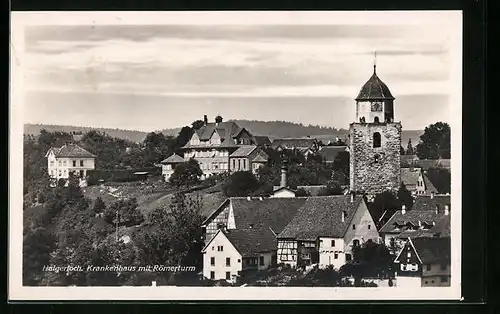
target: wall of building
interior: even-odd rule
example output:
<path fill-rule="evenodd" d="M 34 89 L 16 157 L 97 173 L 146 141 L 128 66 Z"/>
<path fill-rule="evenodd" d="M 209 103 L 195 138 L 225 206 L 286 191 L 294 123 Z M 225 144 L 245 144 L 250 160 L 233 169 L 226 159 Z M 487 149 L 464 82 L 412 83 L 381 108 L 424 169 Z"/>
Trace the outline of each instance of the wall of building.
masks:
<path fill-rule="evenodd" d="M 415 277 L 397 276 L 396 274 L 397 287 L 400 288 L 420 288 L 421 286 L 421 278 L 419 277 Z"/>
<path fill-rule="evenodd" d="M 95 158 L 57 158 L 52 154 L 50 154 L 47 159 L 48 161 L 48 173 L 50 177 L 59 179 L 60 178 L 66 179 L 69 178 L 69 174 L 76 171 L 80 176 L 80 171 L 83 171 L 84 178 L 87 174 L 87 171 L 95 169 Z M 83 160 L 83 166 L 79 163 Z M 75 166 L 73 166 L 73 161 L 75 161 Z"/>
<path fill-rule="evenodd" d="M 220 213 L 215 216 L 212 220 L 208 222 L 205 231 L 205 244 L 208 243 L 217 232 L 219 230 L 218 226 L 219 224 L 225 226 L 229 225 L 228 224 L 228 220 L 230 208 L 228 203 L 223 209 L 222 209 Z"/>
<path fill-rule="evenodd" d="M 236 277 L 242 269 L 242 258 L 236 249 L 221 231 L 213 240 L 206 249 L 203 255 L 203 276 L 208 279 L 211 279 L 211 272 L 214 272 L 214 280 L 226 280 L 226 273 L 229 272 L 231 276 L 230 282 L 236 282 Z M 230 266 L 226 266 L 226 258 L 230 258 Z M 211 265 L 211 257 L 215 258 L 215 265 Z M 222 251 L 217 250 L 221 245 Z"/>
<path fill-rule="evenodd" d="M 206 147 L 208 148 L 200 147 L 202 148 L 190 149 L 184 154 L 184 158 L 187 162 L 190 158 L 194 158 L 200 165 L 200 169 L 203 171 L 204 177 L 206 177 L 215 174 L 221 173 L 229 171 L 229 151 L 225 149 L 212 148 Z"/>
<path fill-rule="evenodd" d="M 250 171 L 251 169 L 251 163 L 248 157 L 230 157 L 229 161 L 230 166 L 230 170 L 233 172 L 238 171 Z"/>
<path fill-rule="evenodd" d="M 379 101 L 378 103 L 381 103 L 381 111 L 373 111 L 371 110 L 372 106 L 372 102 L 368 101 L 364 101 L 360 102 L 357 102 L 357 118 L 356 122 L 358 122 L 360 118 L 364 117 L 366 122 L 374 123 L 375 117 L 378 117 L 379 121 L 380 122 L 384 122 L 384 102 Z"/>
<path fill-rule="evenodd" d="M 338 269 L 345 264 L 344 239 L 342 238 L 320 237 L 319 242 L 319 267 L 324 268 L 332 264 L 336 269 Z M 332 241 L 334 241 L 334 245 L 332 247 Z"/>
<path fill-rule="evenodd" d="M 426 264 L 422 265 L 422 286 L 449 286 L 450 282 L 451 268 L 449 264 L 444 264 L 442 265 L 438 263 L 434 263 L 432 264 Z M 430 265 L 430 269 L 428 268 Z"/>
<path fill-rule="evenodd" d="M 378 242 L 379 238 L 379 234 L 377 230 L 374 222 L 365 202 L 361 202 L 357 210 L 356 210 L 344 237 L 344 252 L 351 254 L 354 240 L 359 240 L 360 245 L 370 239 L 374 241 L 374 242 Z M 349 216 L 345 219 L 349 220 Z M 353 229 L 353 225 L 355 226 Z"/>
<path fill-rule="evenodd" d="M 351 123 L 350 128 L 350 176 L 351 190 L 373 194 L 381 193 L 386 190 L 398 190 L 401 182 L 400 165 L 401 123 L 383 123 L 379 124 L 363 123 Z M 381 147 L 373 147 L 373 136 L 376 131 L 381 134 Z M 378 161 L 374 161 L 376 156 L 378 156 Z"/>
<path fill-rule="evenodd" d="M 284 264 L 288 265 L 292 267 L 297 267 L 298 249 L 298 242 L 295 240 L 288 240 L 280 239 L 278 240 L 277 259 L 277 264 Z"/>

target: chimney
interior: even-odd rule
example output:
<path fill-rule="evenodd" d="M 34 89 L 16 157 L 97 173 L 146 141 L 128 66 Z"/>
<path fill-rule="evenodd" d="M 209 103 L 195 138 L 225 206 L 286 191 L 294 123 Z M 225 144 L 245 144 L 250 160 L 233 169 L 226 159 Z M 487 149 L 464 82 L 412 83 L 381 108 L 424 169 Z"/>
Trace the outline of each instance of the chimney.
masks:
<path fill-rule="evenodd" d="M 406 207 L 407 206 L 403 205 L 402 206 L 401 212 L 403 216 L 406 212 Z"/>
<path fill-rule="evenodd" d="M 280 188 L 286 187 L 287 185 L 287 164 L 285 160 L 281 168 L 281 179 Z"/>
<path fill-rule="evenodd" d="M 450 209 L 449 210 L 449 205 L 445 205 L 444 210 L 445 215 L 449 215 Z"/>
<path fill-rule="evenodd" d="M 204 124 L 207 125 L 208 123 L 208 119 L 207 115 L 204 115 Z"/>

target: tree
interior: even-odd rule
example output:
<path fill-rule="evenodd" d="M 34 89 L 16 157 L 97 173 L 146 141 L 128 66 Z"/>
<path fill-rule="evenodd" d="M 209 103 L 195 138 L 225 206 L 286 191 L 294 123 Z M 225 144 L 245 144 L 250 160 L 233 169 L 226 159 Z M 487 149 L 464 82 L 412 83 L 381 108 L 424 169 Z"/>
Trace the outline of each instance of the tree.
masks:
<path fill-rule="evenodd" d="M 406 154 L 407 155 L 413 155 L 415 154 L 412 144 L 411 138 L 410 137 L 407 145 Z"/>
<path fill-rule="evenodd" d="M 202 120 L 198 120 L 194 121 L 191 125 L 192 125 L 192 129 L 194 130 L 198 130 L 199 129 L 205 125 L 205 122 Z"/>
<path fill-rule="evenodd" d="M 390 253 L 389 249 L 383 244 L 379 244 L 372 241 L 373 240 L 369 240 L 360 246 L 353 249 L 353 260 L 366 265 L 365 272 L 364 276 L 377 277 L 384 277 L 389 274 L 392 267 L 391 266 L 393 262 L 393 257 Z"/>
<path fill-rule="evenodd" d="M 203 173 L 199 166 L 198 162 L 192 158 L 187 162 L 181 163 L 176 166 L 174 171 L 170 178 L 170 182 L 174 185 L 179 188 L 183 186 L 187 187 L 191 186 L 200 182 L 200 177 Z"/>
<path fill-rule="evenodd" d="M 324 196 L 339 195 L 343 195 L 342 190 L 340 186 L 336 185 L 337 186 L 328 186 L 320 189 L 319 193 L 318 191 L 318 196 Z"/>
<path fill-rule="evenodd" d="M 261 187 L 261 185 L 254 175 L 250 172 L 246 171 L 238 171 L 231 174 L 228 179 L 226 183 L 222 187 L 223 192 L 226 197 L 249 196 L 251 195 Z"/>
<path fill-rule="evenodd" d="M 97 197 L 94 203 L 93 210 L 96 214 L 101 213 L 105 211 L 106 207 L 106 205 L 100 196 L 98 197 Z"/>
<path fill-rule="evenodd" d="M 349 183 L 350 167 L 350 156 L 349 152 L 342 151 L 335 158 L 333 163 L 333 167 L 334 173 L 336 179 L 340 185 L 344 185 Z"/>
<path fill-rule="evenodd" d="M 429 168 L 427 171 L 426 175 L 436 188 L 440 194 L 444 194 L 452 192 L 451 191 L 451 175 L 449 170 L 448 169 L 440 168 Z"/>
<path fill-rule="evenodd" d="M 114 224 L 118 223 L 119 226 L 132 226 L 140 224 L 144 221 L 144 217 L 138 208 L 137 199 L 135 198 L 124 200 L 119 200 L 111 204 L 108 208 L 104 213 L 104 217 L 107 222 Z"/>
<path fill-rule="evenodd" d="M 377 224 L 379 227 L 383 225 L 387 219 L 391 217 L 394 212 L 401 207 L 400 204 L 401 204 L 396 195 L 396 194 L 390 191 L 384 191 L 384 192 L 377 194 L 372 202 L 368 204 L 369 210 L 375 222 L 379 222 Z"/>
<path fill-rule="evenodd" d="M 398 201 L 403 205 L 405 205 L 407 209 L 411 209 L 413 205 L 413 198 L 411 193 L 402 182 L 401 184 L 397 194 Z"/>
<path fill-rule="evenodd" d="M 23 266 L 22 270 L 23 274 L 23 285 L 30 286 L 37 285 L 44 275 L 43 266 L 49 265 L 51 257 L 50 255 L 55 248 L 55 238 L 46 228 L 39 228 L 28 232 L 23 239 Z"/>
<path fill-rule="evenodd" d="M 194 131 L 191 127 L 187 126 L 184 126 L 180 131 L 176 139 L 176 147 L 179 148 L 180 148 L 187 144 L 194 132 Z"/>
<path fill-rule="evenodd" d="M 438 122 L 425 128 L 424 134 L 420 135 L 420 143 L 417 145 L 416 150 L 417 156 L 421 159 L 439 159 L 437 158 L 449 159 L 451 156 L 450 128 L 448 124 L 443 122 Z"/>

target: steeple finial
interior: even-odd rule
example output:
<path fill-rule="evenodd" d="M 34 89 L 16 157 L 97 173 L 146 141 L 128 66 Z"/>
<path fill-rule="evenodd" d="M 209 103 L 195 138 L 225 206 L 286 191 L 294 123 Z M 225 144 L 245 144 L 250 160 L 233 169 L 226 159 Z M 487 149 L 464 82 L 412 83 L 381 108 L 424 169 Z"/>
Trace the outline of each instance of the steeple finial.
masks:
<path fill-rule="evenodd" d="M 376 74 L 376 57 L 377 55 L 375 50 L 374 53 L 374 65 L 373 66 L 374 70 L 374 74 Z"/>

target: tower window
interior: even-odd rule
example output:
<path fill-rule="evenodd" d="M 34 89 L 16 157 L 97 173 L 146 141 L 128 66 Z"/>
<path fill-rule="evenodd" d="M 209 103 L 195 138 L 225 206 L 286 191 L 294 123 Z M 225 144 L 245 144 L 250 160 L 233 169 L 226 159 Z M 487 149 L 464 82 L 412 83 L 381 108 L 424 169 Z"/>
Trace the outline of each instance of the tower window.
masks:
<path fill-rule="evenodd" d="M 374 148 L 381 147 L 381 134 L 379 132 L 375 132 L 373 135 L 373 146 Z"/>
<path fill-rule="evenodd" d="M 374 119 L 374 123 L 379 123 L 379 117 L 375 117 Z"/>

